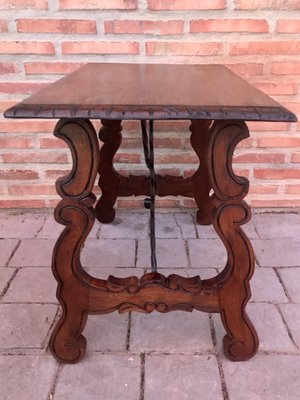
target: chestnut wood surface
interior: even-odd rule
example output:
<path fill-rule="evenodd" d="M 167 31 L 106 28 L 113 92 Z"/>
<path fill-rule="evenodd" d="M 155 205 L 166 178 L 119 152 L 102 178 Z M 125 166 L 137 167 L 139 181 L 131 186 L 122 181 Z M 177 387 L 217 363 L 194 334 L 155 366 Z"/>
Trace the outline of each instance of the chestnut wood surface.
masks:
<path fill-rule="evenodd" d="M 295 115 L 222 65 L 187 65 L 90 63 L 43 89 L 5 112 L 5 116 L 17 118 L 82 118 L 115 119 L 123 120 L 130 119 L 224 119 L 289 121 L 296 121 Z"/>

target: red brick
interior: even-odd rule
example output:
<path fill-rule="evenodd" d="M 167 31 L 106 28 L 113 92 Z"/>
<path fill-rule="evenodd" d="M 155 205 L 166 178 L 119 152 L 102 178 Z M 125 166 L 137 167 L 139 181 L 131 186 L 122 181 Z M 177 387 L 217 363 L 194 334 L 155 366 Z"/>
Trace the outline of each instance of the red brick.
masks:
<path fill-rule="evenodd" d="M 292 155 L 292 163 L 300 163 L 300 153 L 295 153 L 293 154 Z M 299 146 L 300 148 L 300 145 Z"/>
<path fill-rule="evenodd" d="M 252 84 L 256 86 L 256 87 L 264 92 L 269 95 L 282 95 L 297 94 L 298 89 L 298 85 L 297 84 L 293 82 L 288 83 L 262 82 L 252 82 Z"/>
<path fill-rule="evenodd" d="M 298 19 L 285 19 L 283 20 L 278 20 L 276 26 L 276 31 L 280 33 L 299 33 L 300 31 L 300 20 Z"/>
<path fill-rule="evenodd" d="M 48 85 L 48 83 L 22 82 L 0 82 L 0 93 L 14 94 L 18 93 L 23 94 L 31 94 L 35 92 Z"/>
<path fill-rule="evenodd" d="M 294 61 L 289 61 L 291 62 L 285 61 L 287 62 L 275 62 L 271 64 L 271 72 L 272 74 L 281 75 L 300 75 L 300 62 Z"/>
<path fill-rule="evenodd" d="M 272 198 L 272 199 L 263 200 L 257 199 L 259 200 L 255 200 L 255 199 L 251 201 L 251 206 L 253 207 L 268 208 L 284 208 L 299 207 L 300 205 L 300 200 L 298 199 L 276 199 Z"/>
<path fill-rule="evenodd" d="M 0 75 L 3 74 L 15 74 L 19 72 L 19 69 L 17 65 L 12 63 L 4 62 L 0 62 Z"/>
<path fill-rule="evenodd" d="M 177 164 L 195 163 L 199 162 L 197 155 L 193 152 L 186 153 L 182 152 L 178 152 L 174 153 L 167 151 L 169 152 L 162 153 L 158 153 L 158 151 L 155 155 L 155 159 L 156 163 L 161 164 L 172 164 L 179 163 Z"/>
<path fill-rule="evenodd" d="M 13 170 L 0 170 L 0 179 L 13 180 L 23 180 L 34 179 L 38 179 L 38 174 L 36 171 L 28 170 L 19 170 L 15 169 Z"/>
<path fill-rule="evenodd" d="M 107 21 L 104 21 L 105 33 L 124 34 L 140 34 L 163 35 L 174 35 L 183 33 L 184 21 L 180 20 L 159 21 L 149 20 L 111 20 Z"/>
<path fill-rule="evenodd" d="M 48 9 L 48 0 L 1 0 L 0 5 L 0 9 Z"/>
<path fill-rule="evenodd" d="M 173 198 L 159 198 L 159 196 L 156 200 L 156 206 L 159 208 L 175 208 L 179 207 L 180 204 L 179 199 Z"/>
<path fill-rule="evenodd" d="M 229 46 L 229 54 L 232 55 L 295 55 L 300 54 L 300 41 L 272 41 L 250 42 L 243 42 L 231 43 Z"/>
<path fill-rule="evenodd" d="M 17 102 L 16 100 L 3 100 L 1 101 L 0 99 L 0 112 L 4 112 L 5 111 L 9 108 L 13 107 Z"/>
<path fill-rule="evenodd" d="M 24 63 L 25 71 L 26 75 L 41 74 L 59 74 L 57 75 L 64 74 L 69 74 L 83 66 L 86 63 L 58 62 L 26 62 L 28 63 Z"/>
<path fill-rule="evenodd" d="M 44 121 L 40 120 L 2 120 L 4 121 L 0 121 L 0 132 L 21 132 L 19 133 L 34 132 L 38 133 L 45 132 L 53 132 L 55 124 L 55 121 L 50 121 L 48 120 Z"/>
<path fill-rule="evenodd" d="M 17 185 L 8 185 L 8 194 L 13 196 L 30 195 L 51 195 L 56 194 L 56 192 L 55 185 L 26 185 L 21 184 Z"/>
<path fill-rule="evenodd" d="M 290 194 L 300 194 L 300 184 L 296 184 L 294 185 L 286 185 L 285 188 L 285 193 Z"/>
<path fill-rule="evenodd" d="M 169 54 L 188 56 L 209 56 L 222 54 L 223 48 L 223 44 L 219 42 L 146 42 L 146 54 L 149 55 L 171 55 Z"/>
<path fill-rule="evenodd" d="M 290 124 L 285 122 L 268 122 L 252 121 L 248 121 L 247 124 L 250 131 L 288 131 L 290 128 Z"/>
<path fill-rule="evenodd" d="M 131 208 L 129 209 L 136 208 L 143 208 L 144 206 L 144 201 L 140 199 L 134 198 L 118 198 L 117 201 L 117 207 L 124 208 Z"/>
<path fill-rule="evenodd" d="M 53 180 L 53 179 L 55 180 L 68 174 L 71 171 L 68 169 L 53 169 L 51 170 L 46 170 L 45 173 L 45 177 L 48 179 Z"/>
<path fill-rule="evenodd" d="M 243 0 L 235 0 L 235 5 L 236 9 L 248 9 L 252 10 L 259 9 L 281 9 L 279 10 L 287 9 L 291 9 L 289 10 L 296 9 L 300 9 L 300 1 L 298 0 Z"/>
<path fill-rule="evenodd" d="M 300 113 L 300 103 L 296 102 L 285 102 L 281 104 L 283 105 L 291 111 L 295 113 L 297 115 L 299 115 Z"/>
<path fill-rule="evenodd" d="M 7 20 L 1 19 L 0 20 L 0 32 L 8 32 L 8 24 Z"/>
<path fill-rule="evenodd" d="M 269 26 L 267 20 L 263 19 L 223 19 L 219 19 L 197 20 L 192 20 L 190 23 L 190 33 L 211 32 L 255 32 L 268 32 Z"/>
<path fill-rule="evenodd" d="M 260 63 L 238 63 L 236 64 L 225 64 L 225 66 L 229 68 L 232 71 L 239 75 L 244 76 L 251 76 L 262 75 L 263 73 L 263 69 L 264 65 Z"/>
<path fill-rule="evenodd" d="M 77 34 L 93 34 L 97 33 L 96 21 L 91 20 L 69 19 L 17 19 L 17 31 L 20 32 L 45 33 L 54 33 Z"/>
<path fill-rule="evenodd" d="M 50 152 L 27 152 L 25 153 L 3 153 L 1 154 L 3 162 L 8 163 L 68 163 L 68 157 L 66 154 L 62 154 Z"/>
<path fill-rule="evenodd" d="M 300 179 L 300 169 L 289 169 L 285 168 L 287 169 L 279 169 L 281 170 L 273 169 L 254 169 L 254 177 L 258 179 L 281 179 L 279 180 L 286 179 Z"/>
<path fill-rule="evenodd" d="M 249 189 L 249 194 L 274 194 L 278 193 L 279 185 L 273 185 L 265 184 L 265 183 L 260 185 L 258 184 L 250 184 Z"/>
<path fill-rule="evenodd" d="M 133 163 L 137 164 L 141 162 L 141 156 L 140 154 L 130 153 L 123 153 L 119 152 L 115 155 L 114 160 L 114 162 L 127 164 L 129 163 Z"/>
<path fill-rule="evenodd" d="M 289 148 L 289 147 L 293 148 L 298 147 L 300 146 L 300 137 L 289 137 L 283 136 L 285 137 L 276 137 L 258 138 L 257 141 L 257 147 L 285 148 Z"/>
<path fill-rule="evenodd" d="M 59 8 L 62 9 L 84 10 L 95 9 L 109 10 L 113 9 L 128 10 L 132 10 L 137 8 L 137 0 L 95 0 L 91 1 L 83 0 L 59 0 Z"/>
<path fill-rule="evenodd" d="M 23 209 L 38 208 L 45 208 L 46 204 L 44 200 L 37 200 L 29 199 L 23 200 L 25 199 L 18 200 L 14 200 L 7 199 L 5 200 L 0 200 L 0 208 L 12 209 L 13 208 Z"/>
<path fill-rule="evenodd" d="M 285 154 L 279 153 L 244 153 L 246 154 L 241 154 L 234 156 L 234 162 L 239 163 L 284 163 L 285 161 Z"/>
<path fill-rule="evenodd" d="M 2 41 L 0 48 L 0 54 L 54 54 L 55 52 L 54 44 L 50 42 L 25 41 Z"/>
<path fill-rule="evenodd" d="M 63 54 L 139 54 L 139 43 L 135 42 L 115 42 L 93 41 L 83 41 L 81 42 L 61 42 L 62 49 Z"/>
<path fill-rule="evenodd" d="M 44 137 L 39 139 L 40 147 L 41 149 L 45 149 L 62 148 L 66 148 L 68 147 L 66 143 L 63 140 L 55 138 L 44 138 Z"/>
<path fill-rule="evenodd" d="M 3 148 L 23 149 L 32 148 L 33 146 L 33 142 L 32 138 L 18 137 L 6 137 L 4 138 L 0 138 L 0 148 L 5 149 Z"/>
<path fill-rule="evenodd" d="M 151 10 L 205 10 L 222 9 L 226 9 L 226 0 L 212 0 L 208 1 L 192 0 L 148 0 L 148 8 Z"/>

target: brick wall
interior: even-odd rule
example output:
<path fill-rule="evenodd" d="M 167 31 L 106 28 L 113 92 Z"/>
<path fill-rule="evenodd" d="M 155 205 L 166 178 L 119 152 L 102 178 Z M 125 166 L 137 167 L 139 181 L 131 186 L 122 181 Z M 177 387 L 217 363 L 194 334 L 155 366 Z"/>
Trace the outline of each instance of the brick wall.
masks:
<path fill-rule="evenodd" d="M 223 63 L 240 75 L 299 115 L 300 111 L 299 83 L 300 79 L 300 21 L 299 17 L 300 0 L 77 0 L 0 0 L 0 111 L 89 61 L 205 63 Z M 53 207 L 57 201 L 53 183 L 70 167 L 70 153 L 63 143 L 51 136 L 55 121 L 31 120 L 5 120 L 1 115 L 0 124 L 1 169 L 0 174 L 0 207 Z M 252 185 L 248 200 L 255 207 L 300 207 L 300 124 L 250 122 L 251 138 L 240 145 L 235 154 L 235 170 L 250 178 Z M 191 149 L 189 142 L 188 123 L 159 122 L 155 128 L 160 130 L 156 142 L 156 150 L 157 172 L 190 175 L 195 167 L 197 160 Z M 116 167 L 125 173 L 132 171 L 139 174 L 144 168 L 139 131 L 134 123 L 125 123 L 122 147 L 116 157 Z M 161 206 L 193 206 L 191 199 L 163 198 L 157 203 Z M 119 207 L 141 206 L 141 198 L 119 198 Z M 100 122 L 94 121 L 98 130 Z"/>

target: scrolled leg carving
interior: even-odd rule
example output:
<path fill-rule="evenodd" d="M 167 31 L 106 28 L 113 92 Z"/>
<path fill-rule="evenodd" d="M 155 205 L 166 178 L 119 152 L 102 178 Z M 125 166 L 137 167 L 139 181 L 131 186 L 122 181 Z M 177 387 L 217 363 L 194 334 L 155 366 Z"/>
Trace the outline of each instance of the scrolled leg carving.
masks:
<path fill-rule="evenodd" d="M 109 223 L 113 221 L 115 217 L 115 211 L 113 207 L 117 199 L 119 188 L 120 178 L 113 165 L 113 158 L 121 144 L 122 138 L 121 132 L 122 128 L 120 120 L 101 120 L 102 126 L 99 133 L 100 140 L 104 143 L 101 148 L 98 170 L 100 177 L 98 184 L 102 192 L 102 194 L 96 206 L 96 218 L 103 223 Z"/>
<path fill-rule="evenodd" d="M 73 363 L 79 361 L 85 353 L 86 341 L 82 334 L 86 320 L 86 310 L 88 310 L 89 293 L 88 286 L 91 278 L 83 269 L 80 262 L 80 252 L 85 240 L 93 226 L 95 217 L 92 206 L 96 199 L 92 192 L 97 172 L 99 149 L 96 133 L 91 123 L 86 120 L 61 120 L 55 128 L 55 135 L 66 141 L 71 149 L 73 158 L 73 168 L 69 175 L 59 179 L 56 184 L 58 192 L 62 198 L 55 211 L 56 221 L 66 226 L 57 241 L 53 252 L 52 265 L 53 274 L 58 282 L 57 297 L 62 307 L 62 314 L 52 334 L 50 341 L 50 348 L 53 354 L 58 360 L 69 363 Z"/>
<path fill-rule="evenodd" d="M 212 121 L 206 120 L 192 120 L 190 127 L 191 135 L 190 140 L 192 146 L 200 160 L 200 165 L 198 169 L 192 177 L 192 181 L 193 193 L 198 209 L 196 216 L 197 222 L 201 225 L 209 225 L 212 223 L 211 218 L 211 202 L 210 195 L 211 185 L 209 180 L 209 176 L 206 157 L 206 150 L 210 131 L 209 127 Z"/>
<path fill-rule="evenodd" d="M 227 265 L 217 278 L 222 322 L 227 333 L 223 340 L 224 354 L 233 361 L 243 361 L 252 357 L 257 351 L 259 342 L 256 331 L 245 311 L 245 307 L 251 296 L 249 281 L 253 275 L 255 262 L 253 250 L 249 240 L 240 227 L 251 219 L 250 209 L 243 200 L 248 191 L 249 184 L 247 179 L 234 174 L 232 168 L 232 158 L 234 149 L 238 142 L 249 135 L 247 127 L 244 122 L 230 121 L 218 121 L 213 124 L 208 146 L 208 160 L 210 179 L 215 195 L 213 202 L 214 207 L 212 217 L 214 227 L 226 247 L 227 253 Z"/>

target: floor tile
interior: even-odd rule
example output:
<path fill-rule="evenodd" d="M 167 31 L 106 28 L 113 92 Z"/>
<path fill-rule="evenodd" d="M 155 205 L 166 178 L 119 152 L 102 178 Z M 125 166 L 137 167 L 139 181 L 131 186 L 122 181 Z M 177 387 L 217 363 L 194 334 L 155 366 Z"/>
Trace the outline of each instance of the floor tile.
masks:
<path fill-rule="evenodd" d="M 251 289 L 252 293 L 251 301 L 262 302 L 269 302 L 277 304 L 280 303 L 289 302 L 285 294 L 282 286 L 277 276 L 272 268 L 264 268 L 256 267 L 254 274 L 250 282 Z"/>
<path fill-rule="evenodd" d="M 219 238 L 219 237 L 214 228 L 213 225 L 205 226 L 201 226 L 203 225 L 196 224 L 199 239 L 200 238 L 213 239 Z M 246 224 L 240 227 L 243 229 L 249 239 L 257 239 L 259 238 L 257 233 L 256 232 L 255 227 L 252 221 L 252 220 Z"/>
<path fill-rule="evenodd" d="M 175 217 L 173 213 L 156 213 L 156 237 L 162 239 L 181 238 L 182 236 L 180 227 L 176 221 Z"/>
<path fill-rule="evenodd" d="M 115 277 L 124 278 L 128 277 L 133 276 L 141 277 L 144 273 L 145 270 L 141 268 L 121 268 L 123 267 L 117 268 L 90 267 L 84 269 L 92 276 L 99 279 L 103 279 L 107 280 L 107 278 L 111 275 Z"/>
<path fill-rule="evenodd" d="M 51 266 L 52 254 L 55 243 L 55 239 L 26 239 L 22 240 L 20 245 L 12 258 L 9 263 L 9 267 L 47 267 Z"/>
<path fill-rule="evenodd" d="M 54 217 L 53 213 L 50 213 L 50 214 L 46 216 L 46 219 L 42 229 L 41 229 L 37 235 L 38 238 L 48 238 L 57 239 L 64 228 L 64 225 L 59 224 L 54 218 Z M 96 219 L 93 227 L 88 237 L 89 238 L 96 238 L 101 225 Z"/>
<path fill-rule="evenodd" d="M 130 239 L 147 238 L 149 229 L 149 213 L 133 213 L 117 212 L 115 219 L 112 223 L 106 224 L 101 224 L 100 234 L 99 238 L 124 239 Z"/>
<path fill-rule="evenodd" d="M 284 318 L 292 334 L 293 338 L 295 341 L 300 350 L 300 309 L 299 304 L 283 304 L 279 306 L 281 310 Z"/>
<path fill-rule="evenodd" d="M 131 239 L 108 239 L 96 240 L 92 239 L 87 241 L 81 255 L 81 260 L 83 265 L 87 267 L 134 267 L 135 263 L 135 240 Z"/>
<path fill-rule="evenodd" d="M 15 348 L 40 348 L 53 321 L 57 310 L 57 306 L 53 305 L 25 304 L 0 304 L 0 318 L 2 326 L 0 332 L 0 346 L 2 349 Z"/>
<path fill-rule="evenodd" d="M 132 314 L 132 319 L 130 339 L 130 349 L 134 351 L 159 351 L 182 352 L 186 351 L 191 352 L 204 352 L 212 350 L 212 341 L 208 315 L 205 313 L 194 311 L 192 313 L 181 311 L 174 311 L 169 313 L 163 314 L 156 312 L 149 314 L 142 314 L 136 313 Z"/>
<path fill-rule="evenodd" d="M 52 356 L 34 356 L 30 355 L 26 356 L 20 355 L 0 355 L 0 376 L 1 398 L 4 400 L 18 400 L 22 399 L 39 400 L 44 400 L 48 399 L 51 387 L 57 367 L 57 363 Z"/>
<path fill-rule="evenodd" d="M 122 355 L 103 355 L 99 354 L 86 357 L 79 363 L 74 365 L 64 365 L 58 380 L 53 400 L 84 400 L 102 400 L 115 399 L 138 400 L 140 397 L 140 357 L 136 356 Z"/>
<path fill-rule="evenodd" d="M 257 231 L 260 238 L 265 239 L 284 238 L 289 237 L 300 238 L 300 214 L 282 214 L 284 213 L 277 214 L 273 214 L 267 213 L 265 214 L 258 214 L 254 215 L 253 220 Z"/>
<path fill-rule="evenodd" d="M 26 213 L 22 214 L 12 215 L 8 214 L 1 214 L 0 219 L 0 238 L 18 238 L 22 239 L 27 238 L 34 238 L 43 225 L 45 217 L 44 214 Z"/>
<path fill-rule="evenodd" d="M 264 303 L 249 303 L 246 310 L 257 332 L 260 342 L 259 351 L 276 352 L 282 352 L 296 353 L 297 349 L 289 337 L 286 327 L 283 322 L 279 312 L 275 305 Z M 213 315 L 219 350 L 221 351 L 223 337 L 225 333 L 220 317 L 217 315 Z"/>
<path fill-rule="evenodd" d="M 300 397 L 300 382 L 299 378 L 300 364 L 300 357 L 292 355 L 257 355 L 245 362 L 236 363 L 228 360 L 223 360 L 223 368 L 226 382 L 229 394 L 230 400 L 290 400 L 298 400 Z"/>
<path fill-rule="evenodd" d="M 4 239 L 0 240 L 0 267 L 5 267 L 7 264 L 13 252 L 17 246 L 19 242 L 19 240 L 15 239 Z"/>
<path fill-rule="evenodd" d="M 166 356 L 156 355 L 146 356 L 145 369 L 145 400 L 163 400 L 167 399 L 178 400 L 188 399 L 189 400 L 198 400 L 202 398 L 206 400 L 223 400 L 217 362 L 214 355 L 205 356 L 191 355 L 193 356 L 179 355 L 170 355 Z"/>
<path fill-rule="evenodd" d="M 30 267 L 28 268 L 23 268 L 19 270 L 16 276 L 13 280 L 7 292 L 4 297 L 4 302 L 30 302 L 34 303 L 41 302 L 53 302 L 57 303 L 56 294 L 57 283 L 52 273 L 51 268 Z"/>
<path fill-rule="evenodd" d="M 176 223 L 177 223 L 181 232 L 181 237 L 184 238 L 196 238 L 196 229 L 194 220 L 194 216 L 188 213 L 175 213 L 174 215 Z"/>
<path fill-rule="evenodd" d="M 128 314 L 120 314 L 117 312 L 114 313 L 102 315 L 89 315 L 87 323 L 84 332 L 84 336 L 86 337 L 88 345 L 88 351 L 93 351 L 95 350 L 103 352 L 120 351 L 126 351 L 128 323 Z"/>
<path fill-rule="evenodd" d="M 280 268 L 279 267 L 278 272 L 289 295 L 293 302 L 298 303 L 300 303 L 300 267 L 296 268 Z M 300 265 L 300 261 L 299 259 L 299 263 Z"/>
<path fill-rule="evenodd" d="M 252 243 L 254 250 L 256 258 L 260 266 L 267 267 L 292 266 L 300 266 L 300 238 L 277 238 L 275 239 L 268 239 L 252 240 Z"/>
<path fill-rule="evenodd" d="M 158 268 L 185 268 L 188 266 L 188 262 L 186 252 L 185 241 L 181 239 L 158 239 L 156 242 L 156 246 L 157 262 Z M 150 242 L 147 238 L 147 240 L 139 240 L 138 244 L 137 259 L 137 267 L 148 268 L 151 266 L 150 251 Z"/>
<path fill-rule="evenodd" d="M 189 251 L 191 263 L 192 268 L 207 267 L 218 268 L 226 266 L 227 256 L 226 250 L 220 239 L 189 239 L 188 242 Z"/>

